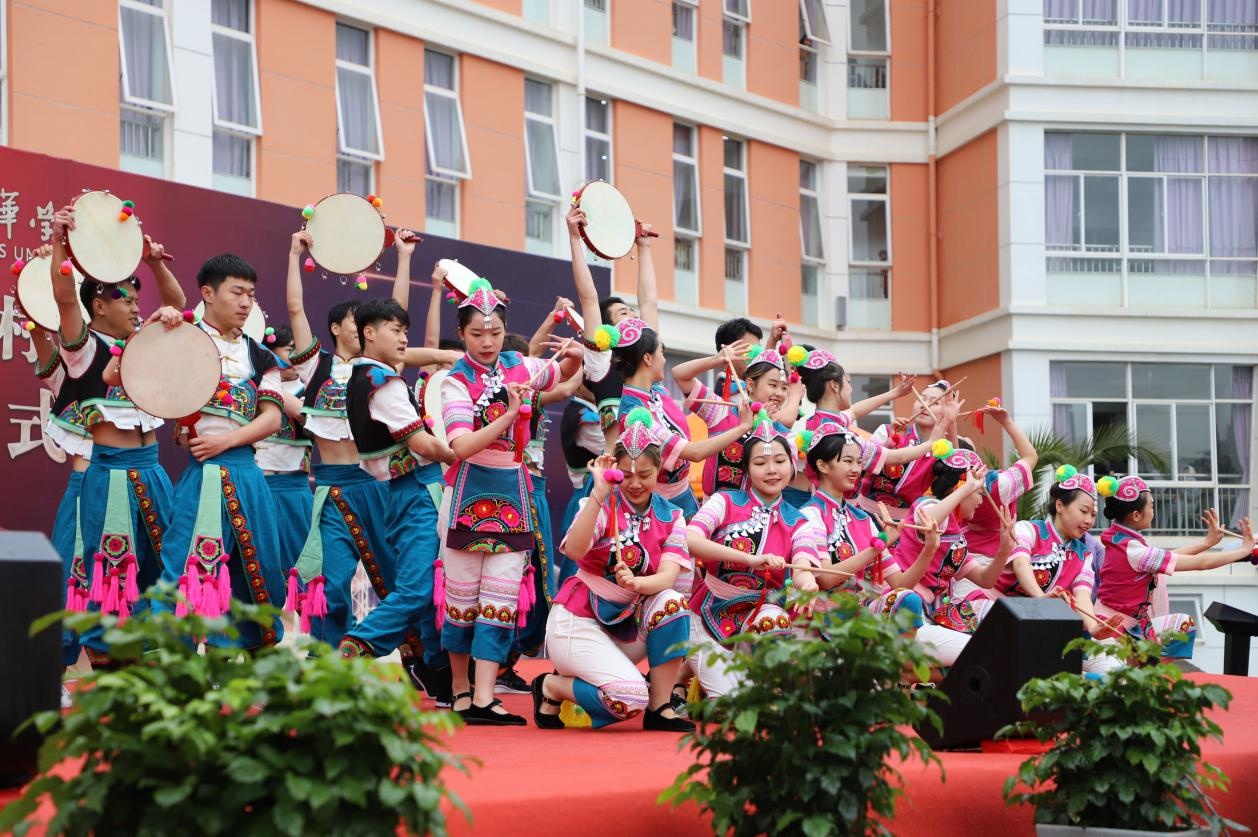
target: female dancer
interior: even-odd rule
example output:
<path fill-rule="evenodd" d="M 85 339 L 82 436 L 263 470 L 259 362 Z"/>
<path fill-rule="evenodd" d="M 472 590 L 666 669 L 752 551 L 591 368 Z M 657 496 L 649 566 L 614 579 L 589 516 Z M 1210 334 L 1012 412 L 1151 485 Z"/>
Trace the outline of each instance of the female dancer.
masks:
<path fill-rule="evenodd" d="M 698 618 L 692 619 L 691 636 L 693 649 L 689 662 L 709 697 L 726 693 L 738 685 L 727 667 L 723 647 L 728 647 L 730 638 L 747 632 L 786 636 L 791 635 L 791 618 L 777 600 L 789 574 L 794 587 L 803 592 L 817 591 L 818 585 L 809 568 L 818 565 L 816 546 L 819 535 L 800 511 L 782 500 L 782 492 L 793 476 L 795 456 L 789 440 L 766 418 L 759 420 L 748 439 L 742 463 L 748 479 L 748 490 L 719 492 L 707 500 L 688 526 L 687 539 L 691 555 L 708 570 L 691 597 L 691 609 Z"/>
<path fill-rule="evenodd" d="M 458 334 L 467 351 L 442 382 L 443 417 L 449 445 L 458 460 L 448 476 L 449 488 L 444 494 L 439 523 L 443 544 L 436 593 L 438 620 L 444 619 L 440 640 L 451 659 L 455 709 L 469 725 L 524 725 L 525 719 L 507 712 L 493 696 L 499 669 L 510 653 L 517 623 L 522 625 L 533 598 L 533 579 L 524 574 L 535 538 L 530 507 L 528 471 L 521 464 L 531 413 L 536 408 L 537 395 L 574 374 L 580 361 L 581 348 L 573 343 L 549 361 L 501 351 L 506 331 L 507 304 L 486 281 L 478 280 L 458 308 Z M 468 686 L 468 656 L 476 658 L 474 691 Z"/>
<path fill-rule="evenodd" d="M 579 565 L 576 575 L 566 581 L 553 603 L 547 626 L 547 652 L 557 672 L 533 680 L 534 721 L 541 728 L 563 728 L 559 715 L 561 699 L 573 700 L 587 712 L 595 729 L 642 714 L 645 729 L 689 732 L 694 725 L 678 716 L 670 702 L 670 692 L 685 654 L 684 644 L 690 635 L 690 611 L 684 596 L 675 588 L 679 578 L 693 569 L 686 543 L 686 523 L 681 511 L 656 492 L 658 470 L 662 461 L 661 448 L 651 431 L 652 419 L 646 410 L 638 407 L 626 420 L 626 428 L 616 443 L 614 456 L 601 456 L 588 465 L 595 483 L 560 548 Z M 644 683 L 637 665 L 644 657 L 649 661 L 649 685 Z"/>

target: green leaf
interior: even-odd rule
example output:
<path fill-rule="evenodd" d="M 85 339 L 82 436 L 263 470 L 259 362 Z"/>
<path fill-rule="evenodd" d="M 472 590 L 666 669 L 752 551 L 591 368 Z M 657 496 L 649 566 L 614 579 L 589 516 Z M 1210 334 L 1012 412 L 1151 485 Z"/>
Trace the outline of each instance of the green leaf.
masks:
<path fill-rule="evenodd" d="M 804 820 L 802 824 L 802 829 L 806 837 L 826 837 L 835 832 L 834 824 L 830 818 L 823 816 L 812 816 Z"/>
<path fill-rule="evenodd" d="M 156 790 L 153 795 L 153 799 L 161 808 L 170 808 L 184 801 L 190 794 L 193 788 L 193 782 L 189 780 L 178 785 L 165 787 Z"/>
<path fill-rule="evenodd" d="M 748 709 L 740 712 L 735 719 L 734 724 L 739 733 L 748 734 L 755 732 L 758 716 L 758 710 L 754 709 Z"/>

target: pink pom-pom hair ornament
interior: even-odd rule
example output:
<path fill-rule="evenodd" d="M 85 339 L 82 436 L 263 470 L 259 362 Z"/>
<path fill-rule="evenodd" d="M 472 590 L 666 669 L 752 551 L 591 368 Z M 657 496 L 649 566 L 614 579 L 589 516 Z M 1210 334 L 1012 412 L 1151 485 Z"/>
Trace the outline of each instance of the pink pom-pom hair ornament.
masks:
<path fill-rule="evenodd" d="M 1079 471 L 1074 465 L 1064 464 L 1055 469 L 1054 477 L 1057 487 L 1064 491 L 1081 490 L 1096 498 L 1099 488 L 1087 474 Z"/>
<path fill-rule="evenodd" d="M 621 484 L 624 480 L 624 472 L 619 468 L 608 468 L 603 471 L 603 477 L 604 481 L 611 485 Z"/>
<path fill-rule="evenodd" d="M 1114 497 L 1120 501 L 1127 502 L 1132 502 L 1138 499 L 1141 493 L 1151 490 L 1141 477 L 1134 475 L 1129 475 L 1123 477 L 1105 476 L 1096 482 L 1096 493 L 1103 497 Z"/>

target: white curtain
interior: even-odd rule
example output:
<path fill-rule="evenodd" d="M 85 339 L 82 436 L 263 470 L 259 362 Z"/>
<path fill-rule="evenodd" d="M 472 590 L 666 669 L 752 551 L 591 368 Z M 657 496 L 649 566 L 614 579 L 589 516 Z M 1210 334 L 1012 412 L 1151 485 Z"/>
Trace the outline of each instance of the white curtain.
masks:
<path fill-rule="evenodd" d="M 213 60 L 215 75 L 215 95 L 216 117 L 220 121 L 251 127 L 257 127 L 257 110 L 254 94 L 253 59 L 253 47 L 251 43 L 229 36 L 215 33 L 213 37 Z"/>
<path fill-rule="evenodd" d="M 251 176 L 251 168 L 250 141 L 244 138 L 216 131 L 213 138 L 213 169 L 215 173 L 247 178 Z"/>
<path fill-rule="evenodd" d="M 153 102 L 172 104 L 171 87 L 166 48 L 166 36 L 163 16 L 123 7 L 121 11 L 122 33 L 129 91 L 131 96 Z"/>
<path fill-rule="evenodd" d="M 375 117 L 375 95 L 373 79 L 370 75 L 343 67 L 337 67 L 337 79 L 343 129 L 342 144 L 346 150 L 375 154 L 379 153 Z"/>
<path fill-rule="evenodd" d="M 1210 255 L 1228 257 L 1258 257 L 1258 177 L 1212 177 L 1209 182 L 1210 232 Z M 1212 173 L 1243 174 L 1258 175 L 1258 139 L 1238 137 L 1210 137 L 1208 141 L 1209 149 L 1209 165 Z"/>
<path fill-rule="evenodd" d="M 211 10 L 211 18 L 213 24 L 234 29 L 243 32 L 249 32 L 249 0 L 213 0 Z"/>

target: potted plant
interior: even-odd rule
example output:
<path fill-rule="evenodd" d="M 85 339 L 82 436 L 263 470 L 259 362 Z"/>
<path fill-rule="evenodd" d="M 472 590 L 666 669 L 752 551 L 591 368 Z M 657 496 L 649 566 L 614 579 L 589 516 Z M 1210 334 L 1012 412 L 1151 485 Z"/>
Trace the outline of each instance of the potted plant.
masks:
<path fill-rule="evenodd" d="M 1209 834 L 1237 825 L 1218 816 L 1206 791 L 1226 789 L 1228 779 L 1218 768 L 1201 762 L 1201 741 L 1207 737 L 1222 741 L 1221 728 L 1206 715 L 1210 709 L 1227 707 L 1232 695 L 1219 685 L 1189 681 L 1175 665 L 1159 663 L 1159 644 L 1123 637 L 1120 649 L 1083 638 L 1072 642 L 1066 650 L 1081 649 L 1087 654 L 1122 653 L 1131 664 L 1101 678 L 1066 672 L 1027 682 L 1017 694 L 1029 719 L 1000 730 L 999 737 L 1031 736 L 1052 746 L 1027 760 L 1005 784 L 1004 794 L 1007 804 L 1029 803 L 1034 806 L 1037 834 L 1133 835 L 1138 834 Z"/>
<path fill-rule="evenodd" d="M 908 626 L 872 614 L 850 593 L 840 592 L 815 598 L 815 614 L 796 623 L 810 630 L 808 638 L 735 638 L 750 641 L 750 651 L 733 653 L 731 669 L 741 675 L 744 685 L 726 695 L 690 705 L 691 718 L 701 723 L 682 740 L 698 757 L 659 798 L 661 802 L 693 801 L 711 815 L 715 833 L 741 835 L 769 834 L 844 835 L 889 833 L 885 823 L 893 815 L 899 774 L 887 761 L 890 754 L 939 763 L 926 744 L 906 730 L 915 723 L 939 720 L 918 695 L 899 686 L 906 669 L 926 680 L 930 663 L 920 647 L 901 633 Z"/>
<path fill-rule="evenodd" d="M 250 653 L 209 646 L 198 652 L 198 638 L 219 634 L 234 638 L 237 632 L 228 618 L 179 617 L 150 610 L 119 624 L 116 618 L 84 613 L 67 617 L 67 626 L 80 632 L 103 622 L 112 655 L 124 664 L 115 670 L 93 672 L 80 680 L 70 712 L 43 712 L 32 720 L 47 737 L 40 751 L 40 773 L 21 798 L 0 812 L 0 833 L 26 833 L 41 797 L 49 796 L 56 812 L 47 826 L 48 834 L 392 834 L 402 825 L 410 834 L 446 833 L 443 799 L 463 808 L 442 783 L 440 771 L 461 761 L 437 748 L 437 736 L 455 728 L 453 713 L 420 712 L 410 687 L 389 677 L 369 659 L 339 657 L 329 646 L 304 638 L 291 647 L 266 647 Z M 280 614 L 275 608 L 233 605 L 232 619 L 268 624 Z M 31 632 L 47 629 L 62 613 L 37 621 Z M 170 598 L 166 591 L 145 598 Z"/>

